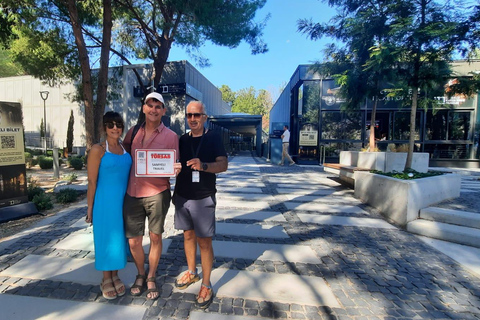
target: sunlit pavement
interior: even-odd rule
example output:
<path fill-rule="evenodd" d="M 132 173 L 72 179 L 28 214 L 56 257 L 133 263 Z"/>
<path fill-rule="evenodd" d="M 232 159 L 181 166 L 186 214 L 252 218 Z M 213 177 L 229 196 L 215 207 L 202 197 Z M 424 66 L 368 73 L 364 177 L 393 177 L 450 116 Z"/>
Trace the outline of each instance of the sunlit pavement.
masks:
<path fill-rule="evenodd" d="M 173 228 L 173 207 L 167 218 L 162 257 L 157 273 L 157 284 L 160 289 L 160 298 L 154 302 L 144 296 L 134 297 L 128 294 L 113 301 L 106 301 L 100 293 L 101 272 L 95 270 L 91 227 L 83 222 L 87 207 L 85 202 L 47 219 L 21 233 L 0 242 L 0 311 L 3 319 L 216 319 L 239 320 L 272 318 L 295 319 L 480 319 L 480 250 L 418 237 L 387 223 L 373 210 L 353 198 L 353 191 L 338 184 L 333 175 L 323 172 L 320 166 L 276 166 L 245 152 L 230 159 L 228 172 L 219 175 L 217 181 L 217 232 L 213 244 L 216 258 L 211 280 L 217 296 L 206 311 L 199 311 L 194 306 L 195 296 L 199 289 L 200 281 L 183 291 L 174 287 L 175 277 L 185 269 L 182 234 Z M 120 275 L 129 287 L 137 271 L 130 261 Z M 148 240 L 143 245 L 148 249 Z"/>

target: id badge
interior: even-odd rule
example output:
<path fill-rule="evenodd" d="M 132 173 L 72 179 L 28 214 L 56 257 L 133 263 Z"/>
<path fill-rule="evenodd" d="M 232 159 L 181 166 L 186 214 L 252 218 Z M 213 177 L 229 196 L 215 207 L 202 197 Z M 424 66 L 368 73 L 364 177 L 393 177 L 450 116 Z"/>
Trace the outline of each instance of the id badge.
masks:
<path fill-rule="evenodd" d="M 192 171 L 192 181 L 193 183 L 197 183 L 200 182 L 200 178 L 199 171 Z"/>

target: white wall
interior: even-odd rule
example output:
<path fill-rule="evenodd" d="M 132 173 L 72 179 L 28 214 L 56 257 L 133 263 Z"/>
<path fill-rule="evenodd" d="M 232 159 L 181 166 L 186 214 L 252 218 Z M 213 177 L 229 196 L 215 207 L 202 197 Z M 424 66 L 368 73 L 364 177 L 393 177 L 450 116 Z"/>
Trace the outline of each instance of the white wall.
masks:
<path fill-rule="evenodd" d="M 26 133 L 31 132 L 40 132 L 40 124 L 44 114 L 44 102 L 41 97 L 39 91 L 50 91 L 45 104 L 46 108 L 46 116 L 47 132 L 49 132 L 55 146 L 61 148 L 66 147 L 66 136 L 69 118 L 72 109 L 74 112 L 74 146 L 85 146 L 85 140 L 83 135 L 84 129 L 84 116 L 78 103 L 74 103 L 70 101 L 67 95 L 76 91 L 72 84 L 51 87 L 47 84 L 43 84 L 42 81 L 31 76 L 20 76 L 16 77 L 0 78 L 0 101 L 14 102 L 18 102 L 22 104 L 23 116 L 23 121 Z"/>

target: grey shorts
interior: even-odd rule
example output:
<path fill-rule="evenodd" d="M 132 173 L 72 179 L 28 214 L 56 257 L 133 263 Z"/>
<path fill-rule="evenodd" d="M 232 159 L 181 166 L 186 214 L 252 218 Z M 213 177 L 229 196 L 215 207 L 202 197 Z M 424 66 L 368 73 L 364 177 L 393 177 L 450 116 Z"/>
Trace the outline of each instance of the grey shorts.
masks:
<path fill-rule="evenodd" d="M 165 220 L 170 205 L 171 197 L 171 193 L 169 189 L 153 196 L 140 198 L 132 197 L 127 194 L 125 195 L 123 213 L 126 237 L 128 238 L 132 238 L 145 235 L 145 222 L 147 217 L 148 220 L 149 231 L 159 235 L 163 233 Z"/>
<path fill-rule="evenodd" d="M 211 196 L 197 200 L 188 200 L 176 194 L 174 199 L 175 209 L 175 216 L 174 218 L 175 228 L 181 230 L 194 230 L 197 237 L 203 238 L 204 237 L 213 237 L 215 234 L 215 216 L 216 200 L 215 196 Z"/>

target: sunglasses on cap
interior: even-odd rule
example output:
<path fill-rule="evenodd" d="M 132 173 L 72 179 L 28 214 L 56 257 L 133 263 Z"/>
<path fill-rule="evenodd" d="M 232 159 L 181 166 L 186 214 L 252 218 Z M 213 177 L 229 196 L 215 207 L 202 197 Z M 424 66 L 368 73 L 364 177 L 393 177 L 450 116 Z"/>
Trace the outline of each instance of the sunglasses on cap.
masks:
<path fill-rule="evenodd" d="M 123 129 L 124 126 L 123 123 L 117 123 L 113 121 L 114 122 L 106 122 L 105 124 L 108 129 L 113 129 L 115 125 L 118 129 Z"/>
<path fill-rule="evenodd" d="M 187 118 L 192 118 L 192 117 L 196 119 L 198 119 L 202 116 L 206 114 L 203 113 L 188 113 L 186 114 Z"/>

